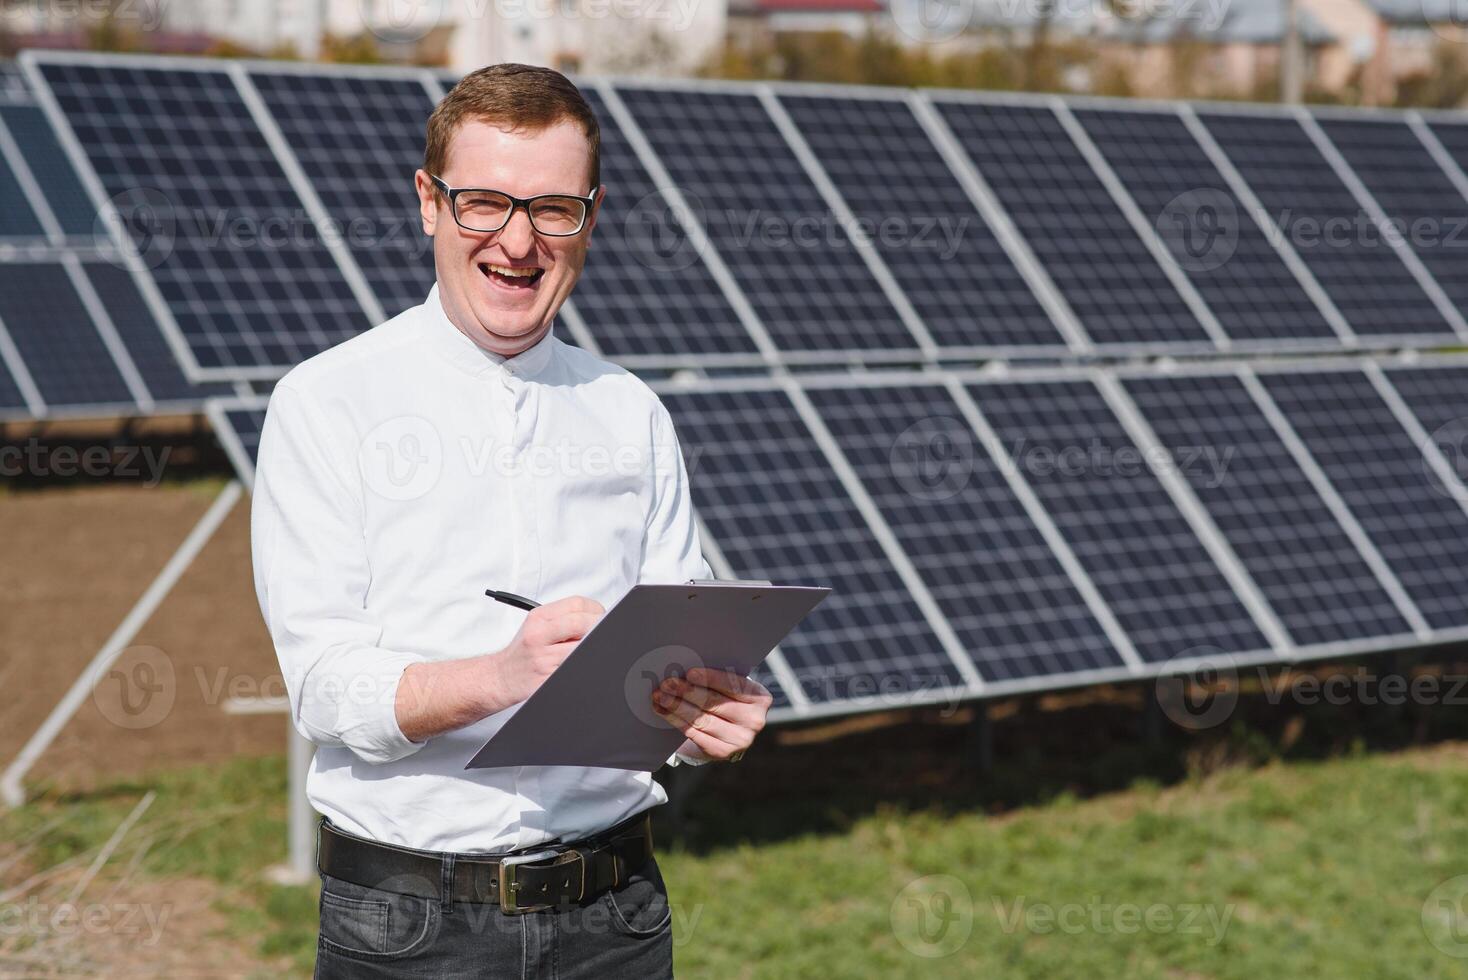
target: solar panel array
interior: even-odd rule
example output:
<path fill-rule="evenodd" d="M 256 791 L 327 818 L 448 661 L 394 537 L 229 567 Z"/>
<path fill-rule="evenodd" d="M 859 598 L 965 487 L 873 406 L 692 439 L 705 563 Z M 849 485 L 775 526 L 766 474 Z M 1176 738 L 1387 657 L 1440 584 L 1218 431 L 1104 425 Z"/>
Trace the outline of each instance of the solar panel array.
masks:
<path fill-rule="evenodd" d="M 653 384 L 672 414 L 691 470 L 693 499 L 709 541 L 736 577 L 829 583 L 835 592 L 782 646 L 763 679 L 778 693 L 780 717 L 1149 677 L 1201 663 L 1301 660 L 1468 638 L 1468 609 L 1458 571 L 1468 563 L 1468 496 L 1453 458 L 1444 474 L 1426 465 L 1415 427 L 1451 434 L 1450 446 L 1468 445 L 1468 368 L 1451 362 L 1384 371 L 1368 360 L 1330 366 L 1218 364 L 1162 376 L 1141 369 L 1063 368 L 1025 380 L 997 380 L 956 372 L 723 379 L 693 390 L 672 381 Z M 214 402 L 213 417 L 244 472 L 251 470 L 267 399 Z"/>
<path fill-rule="evenodd" d="M 805 86 L 600 81 L 583 85 L 602 125 L 603 205 L 585 275 L 563 313 L 559 335 L 645 374 L 671 411 L 692 469 L 693 503 L 724 575 L 831 584 L 835 591 L 761 671 L 785 717 L 1147 677 L 1225 655 L 1240 663 L 1361 653 L 1468 637 L 1468 605 L 1453 579 L 1467 557 L 1468 368 L 1431 356 L 1409 369 L 1391 360 L 1397 348 L 1451 346 L 1468 339 L 1468 277 L 1452 230 L 1468 222 L 1468 124 L 1453 116 L 1152 104 Z M 439 72 L 32 52 L 22 58 L 31 95 L 0 102 L 0 411 L 42 417 L 58 409 L 134 412 L 222 393 L 221 382 L 257 385 L 254 395 L 209 400 L 209 415 L 243 477 L 251 479 L 269 382 L 299 361 L 421 301 L 433 281 L 431 240 L 422 235 L 411 178 L 422 157 L 426 113 L 454 79 Z M 1200 362 L 1167 370 L 1121 362 L 1164 352 L 1203 356 Z M 1241 355 L 1350 355 L 1253 363 Z M 988 359 L 1015 362 L 999 376 L 973 367 Z"/>
<path fill-rule="evenodd" d="M 77 170 L 20 72 L 9 72 L 0 91 L 0 419 L 198 411 L 204 398 L 229 392 L 227 385 L 195 385 L 188 380 L 138 285 L 127 270 L 127 257 L 112 239 Z"/>

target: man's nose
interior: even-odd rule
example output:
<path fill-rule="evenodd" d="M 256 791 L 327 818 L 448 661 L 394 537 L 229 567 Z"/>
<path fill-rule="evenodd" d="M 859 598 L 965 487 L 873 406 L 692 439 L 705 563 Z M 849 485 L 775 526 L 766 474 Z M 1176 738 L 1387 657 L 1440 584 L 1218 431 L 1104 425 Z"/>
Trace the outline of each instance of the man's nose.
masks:
<path fill-rule="evenodd" d="M 518 258 L 529 254 L 533 248 L 535 234 L 528 215 L 523 208 L 517 208 L 505 226 L 499 233 L 498 238 L 499 243 L 508 256 Z"/>

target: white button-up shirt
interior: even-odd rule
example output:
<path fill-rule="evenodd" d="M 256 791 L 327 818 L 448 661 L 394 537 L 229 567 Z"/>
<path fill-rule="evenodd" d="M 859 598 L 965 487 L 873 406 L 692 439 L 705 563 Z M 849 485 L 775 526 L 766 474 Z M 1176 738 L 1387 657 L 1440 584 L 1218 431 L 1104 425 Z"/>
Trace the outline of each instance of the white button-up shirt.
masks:
<path fill-rule="evenodd" d="M 698 542 L 685 469 L 669 415 L 651 389 L 628 372 L 548 335 L 509 360 L 480 348 L 447 319 L 435 286 L 424 304 L 295 367 L 274 389 L 259 448 L 251 520 L 257 597 L 280 659 L 296 728 L 318 747 L 306 782 L 310 802 L 342 829 L 380 841 L 431 850 L 496 852 L 587 836 L 667 799 L 650 774 L 603 768 L 531 767 L 464 770 L 465 763 L 519 706 L 420 744 L 407 740 L 396 723 L 395 701 L 399 678 L 410 664 L 493 653 L 512 640 L 526 613 L 484 597 L 490 587 L 543 601 L 584 594 L 610 607 L 634 584 L 711 577 Z"/>

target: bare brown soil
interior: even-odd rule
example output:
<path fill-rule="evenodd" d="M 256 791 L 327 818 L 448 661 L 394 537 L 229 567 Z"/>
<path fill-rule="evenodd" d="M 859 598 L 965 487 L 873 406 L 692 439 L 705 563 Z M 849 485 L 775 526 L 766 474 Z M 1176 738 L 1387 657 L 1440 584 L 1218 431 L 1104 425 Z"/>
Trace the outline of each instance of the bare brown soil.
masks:
<path fill-rule="evenodd" d="M 280 693 L 277 665 L 255 602 L 249 562 L 248 497 L 241 500 L 202 553 L 32 771 L 32 783 L 80 789 L 105 779 L 185 763 L 207 763 L 240 754 L 280 753 L 285 747 L 286 719 L 281 715 L 231 715 L 222 709 L 230 694 Z M 0 762 L 8 763 L 89 663 L 209 506 L 219 485 L 90 486 L 0 495 L 0 526 L 6 533 L 5 561 L 0 564 L 0 685 L 6 704 L 0 714 Z"/>

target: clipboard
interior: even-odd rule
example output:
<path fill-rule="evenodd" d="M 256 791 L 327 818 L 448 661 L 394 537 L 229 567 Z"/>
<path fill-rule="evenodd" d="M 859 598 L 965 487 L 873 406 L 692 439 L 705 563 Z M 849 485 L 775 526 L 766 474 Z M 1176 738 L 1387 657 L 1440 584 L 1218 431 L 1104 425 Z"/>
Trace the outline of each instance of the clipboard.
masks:
<path fill-rule="evenodd" d="M 466 769 L 530 766 L 600 767 L 651 772 L 660 768 L 685 740 L 685 735 L 654 711 L 650 695 L 662 680 L 696 666 L 730 669 L 746 677 L 831 590 L 825 587 L 779 586 L 764 582 L 694 581 L 687 584 L 636 584 L 579 642 L 575 649 L 466 764 Z"/>

